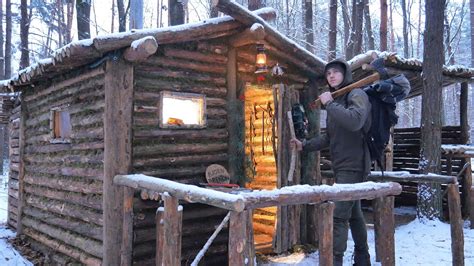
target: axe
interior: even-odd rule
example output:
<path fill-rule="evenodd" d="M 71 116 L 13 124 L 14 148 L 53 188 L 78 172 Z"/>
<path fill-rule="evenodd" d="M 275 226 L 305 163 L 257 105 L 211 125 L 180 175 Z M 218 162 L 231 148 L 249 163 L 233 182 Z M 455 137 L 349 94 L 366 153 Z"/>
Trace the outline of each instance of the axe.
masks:
<path fill-rule="evenodd" d="M 331 93 L 332 97 L 335 98 L 350 92 L 354 89 L 366 86 L 371 84 L 381 79 L 388 79 L 388 74 L 384 66 L 384 58 L 378 58 L 371 62 L 371 64 L 365 64 L 361 67 L 365 70 L 375 70 L 376 72 L 362 79 L 348 85 Z M 320 108 L 321 102 L 319 98 L 314 101 L 310 103 L 311 110 L 312 109 Z"/>

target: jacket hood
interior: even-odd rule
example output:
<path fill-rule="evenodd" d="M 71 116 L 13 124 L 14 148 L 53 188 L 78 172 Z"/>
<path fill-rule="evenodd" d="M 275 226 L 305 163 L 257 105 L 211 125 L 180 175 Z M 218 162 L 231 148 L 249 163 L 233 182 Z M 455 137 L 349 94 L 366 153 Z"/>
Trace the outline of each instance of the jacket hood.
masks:
<path fill-rule="evenodd" d="M 338 89 L 346 86 L 352 83 L 353 82 L 352 73 L 349 65 L 345 60 L 341 59 L 336 59 L 326 64 L 324 71 L 324 73 L 332 66 L 337 64 L 337 65 L 341 66 L 344 70 L 344 78 L 341 84 Z M 336 89 L 331 87 L 327 81 L 326 79 L 326 82 L 328 85 L 331 91 L 335 91 Z"/>

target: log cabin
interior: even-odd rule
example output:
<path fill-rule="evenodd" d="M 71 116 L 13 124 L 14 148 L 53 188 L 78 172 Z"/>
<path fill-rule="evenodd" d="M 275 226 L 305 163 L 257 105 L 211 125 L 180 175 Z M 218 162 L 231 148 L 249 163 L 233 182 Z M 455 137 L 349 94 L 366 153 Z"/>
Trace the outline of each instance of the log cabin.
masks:
<path fill-rule="evenodd" d="M 74 42 L 56 51 L 52 57 L 42 60 L 23 70 L 2 85 L 3 90 L 20 92 L 20 100 L 11 115 L 11 152 L 8 224 L 17 230 L 33 248 L 42 252 L 54 263 L 73 263 L 115 265 L 120 263 L 122 228 L 123 191 L 113 184 L 113 177 L 119 174 L 140 173 L 189 184 L 205 183 L 205 169 L 211 164 L 221 164 L 228 169 L 232 182 L 248 189 L 272 189 L 294 184 L 321 184 L 320 167 L 314 167 L 315 153 L 297 160 L 295 176 L 288 181 L 291 157 L 288 141 L 291 135 L 286 114 L 299 101 L 305 106 L 319 94 L 318 88 L 324 88 L 323 68 L 326 62 L 284 36 L 267 23 L 275 16 L 274 10 L 267 8 L 251 12 L 228 1 L 219 1 L 221 10 L 230 15 L 185 25 L 120 33 Z M 315 241 L 314 210 L 311 206 L 283 206 L 255 210 L 253 214 L 254 237 L 257 250 L 283 252 L 295 244 Z M 155 213 L 161 202 L 159 196 L 143 191 L 133 197 L 132 264 L 155 264 Z M 225 211 L 205 205 L 186 203 L 183 208 L 182 264 L 187 264 L 193 259 L 225 215 Z M 206 264 L 225 264 L 228 240 L 225 229 L 215 240 L 202 261 Z M 449 73 L 447 81 L 469 81 L 474 71 L 464 68 L 461 72 Z M 357 78 L 366 75 L 360 66 L 371 61 L 370 56 L 363 55 L 351 63 Z M 307 109 L 311 136 L 319 131 L 319 113 Z M 394 71 L 412 71 L 411 82 L 421 87 L 419 71 L 394 63 Z M 264 52 L 267 63 L 256 65 L 256 57 Z"/>

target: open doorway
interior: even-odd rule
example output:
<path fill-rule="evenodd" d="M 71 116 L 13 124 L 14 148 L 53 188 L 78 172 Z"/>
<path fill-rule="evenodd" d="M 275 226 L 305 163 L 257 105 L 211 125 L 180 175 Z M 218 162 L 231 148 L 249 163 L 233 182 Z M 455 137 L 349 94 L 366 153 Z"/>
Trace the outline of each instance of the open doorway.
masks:
<path fill-rule="evenodd" d="M 250 163 L 254 174 L 252 181 L 247 184 L 248 188 L 259 190 L 265 189 L 270 190 L 277 188 L 277 175 L 276 156 L 274 152 L 276 150 L 275 129 L 274 106 L 273 93 L 271 87 L 253 86 L 247 86 L 245 92 L 245 150 L 247 159 Z M 256 250 L 262 252 L 271 252 L 275 229 L 275 225 L 277 214 L 277 206 L 258 209 L 254 209 L 253 219 L 254 237 Z"/>

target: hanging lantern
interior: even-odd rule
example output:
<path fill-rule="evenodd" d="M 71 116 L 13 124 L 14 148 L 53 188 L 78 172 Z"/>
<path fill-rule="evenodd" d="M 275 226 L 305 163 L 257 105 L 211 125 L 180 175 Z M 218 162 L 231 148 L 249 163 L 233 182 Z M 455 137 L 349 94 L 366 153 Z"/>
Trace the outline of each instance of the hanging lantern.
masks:
<path fill-rule="evenodd" d="M 255 72 L 256 74 L 261 73 L 265 73 L 268 71 L 267 64 L 267 60 L 265 52 L 265 48 L 263 44 L 257 44 L 256 66 L 256 70 Z"/>

